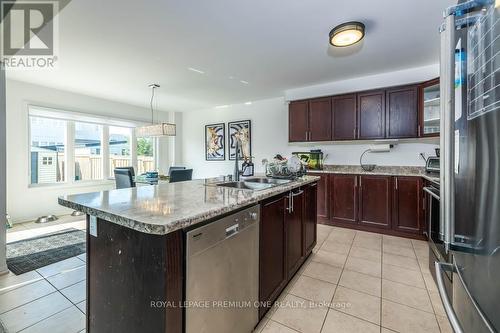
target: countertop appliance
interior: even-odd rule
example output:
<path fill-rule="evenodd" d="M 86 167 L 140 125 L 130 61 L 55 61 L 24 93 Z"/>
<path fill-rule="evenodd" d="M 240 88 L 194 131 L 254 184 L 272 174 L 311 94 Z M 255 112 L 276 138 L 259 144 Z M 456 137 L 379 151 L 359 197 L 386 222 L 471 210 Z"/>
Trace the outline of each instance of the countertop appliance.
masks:
<path fill-rule="evenodd" d="M 441 28 L 441 99 L 441 139 L 440 207 L 442 223 L 444 223 L 444 249 L 451 257 L 451 262 L 439 262 L 435 264 L 438 287 L 446 311 L 455 332 L 500 332 L 500 318 L 498 311 L 500 304 L 500 206 L 500 55 L 500 1 L 486 0 L 461 1 L 456 5 L 445 10 L 445 20 Z M 446 291 L 443 271 L 452 275 L 452 292 Z"/>
<path fill-rule="evenodd" d="M 436 156 L 432 156 L 427 158 L 426 162 L 425 171 L 429 173 L 439 173 L 440 171 L 440 158 Z"/>
<path fill-rule="evenodd" d="M 292 155 L 296 156 L 302 161 L 307 164 L 307 169 L 310 170 L 323 170 L 324 162 L 324 153 L 319 150 L 313 150 L 309 152 L 293 152 Z"/>
<path fill-rule="evenodd" d="M 259 204 L 187 232 L 186 237 L 186 254 L 187 258 L 186 267 L 186 333 L 193 333 L 244 333 L 251 332 L 258 323 L 258 308 L 256 304 L 258 300 L 259 244 L 259 229 L 260 211 Z"/>

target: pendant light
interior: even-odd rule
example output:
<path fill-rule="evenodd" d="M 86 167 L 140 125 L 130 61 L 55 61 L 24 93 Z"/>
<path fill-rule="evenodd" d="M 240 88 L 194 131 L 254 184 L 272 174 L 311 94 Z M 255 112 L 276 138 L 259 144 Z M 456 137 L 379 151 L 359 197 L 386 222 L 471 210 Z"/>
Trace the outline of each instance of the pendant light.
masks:
<path fill-rule="evenodd" d="M 352 45 L 360 41 L 364 37 L 365 33 L 365 27 L 364 23 L 352 21 L 341 24 L 337 26 L 331 30 L 329 36 L 330 44 L 337 47 L 344 47 Z"/>
<path fill-rule="evenodd" d="M 151 100 L 150 98 L 151 118 L 151 125 L 144 126 L 136 128 L 136 137 L 153 137 L 172 136 L 176 136 L 176 125 L 169 123 L 156 123 L 155 125 L 154 119 L 154 115 L 153 102 L 155 94 L 155 90 L 161 86 L 159 84 L 154 83 L 147 86 L 152 89 Z"/>

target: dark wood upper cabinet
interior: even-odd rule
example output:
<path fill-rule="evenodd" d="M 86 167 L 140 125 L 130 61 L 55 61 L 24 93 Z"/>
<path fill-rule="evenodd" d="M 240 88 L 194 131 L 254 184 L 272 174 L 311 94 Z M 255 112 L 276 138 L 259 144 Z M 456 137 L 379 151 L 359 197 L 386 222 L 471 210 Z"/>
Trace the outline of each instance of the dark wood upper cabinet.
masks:
<path fill-rule="evenodd" d="M 285 263 L 286 244 L 285 206 L 288 200 L 286 196 L 281 195 L 263 202 L 261 205 L 260 238 L 259 285 L 259 300 L 262 302 L 273 302 L 279 295 L 286 284 L 287 280 L 286 261 Z M 261 318 L 268 309 L 264 307 L 259 309 L 259 318 Z"/>
<path fill-rule="evenodd" d="M 332 141 L 332 113 L 331 98 L 323 98 L 309 101 L 309 129 L 308 141 Z"/>
<path fill-rule="evenodd" d="M 293 276 L 302 263 L 301 259 L 303 258 L 303 223 L 304 193 L 304 189 L 295 189 L 290 193 L 291 197 L 289 201 L 286 217 L 286 250 L 287 248 L 286 256 L 288 277 Z"/>
<path fill-rule="evenodd" d="M 440 95 L 440 81 L 438 78 L 425 82 L 420 85 L 419 94 L 419 137 L 430 137 L 439 136 L 440 126 L 440 106 L 441 102 Z"/>
<path fill-rule="evenodd" d="M 360 176 L 359 193 L 359 224 L 362 225 L 387 229 L 391 228 L 391 217 L 392 177 L 388 176 L 362 175 Z"/>
<path fill-rule="evenodd" d="M 423 198 L 422 189 L 422 181 L 420 177 L 405 177 L 400 176 L 394 177 L 393 206 L 392 216 L 393 224 L 393 229 L 400 231 L 421 234 L 423 231 L 423 206 L 422 202 Z"/>
<path fill-rule="evenodd" d="M 308 137 L 309 125 L 308 123 L 309 119 L 309 101 L 299 101 L 297 102 L 291 102 L 289 105 L 289 142 L 295 142 L 308 141 Z"/>
<path fill-rule="evenodd" d="M 309 175 L 321 177 L 320 178 L 317 183 L 317 216 L 322 219 L 325 220 L 329 219 L 329 200 L 328 187 L 329 175 L 324 173 L 318 173 L 310 172 Z"/>
<path fill-rule="evenodd" d="M 386 91 L 386 138 L 410 138 L 418 136 L 418 88 L 415 86 L 407 86 L 409 87 L 404 87 L 392 89 Z"/>
<path fill-rule="evenodd" d="M 332 109 L 333 121 L 332 125 L 333 131 L 333 140 L 352 140 L 356 139 L 357 135 L 356 130 L 356 119 L 357 115 L 356 108 L 356 103 L 357 101 L 356 94 L 352 94 L 348 95 L 338 96 L 332 98 Z"/>
<path fill-rule="evenodd" d="M 385 119 L 385 90 L 380 90 L 378 91 L 365 92 L 357 95 L 358 113 L 357 120 L 358 118 L 358 139 L 381 139 L 385 138 L 385 128 L 386 124 Z"/>
<path fill-rule="evenodd" d="M 330 177 L 330 192 L 331 198 L 330 202 L 331 208 L 331 220 L 335 223 L 348 223 L 357 224 L 357 207 L 358 203 L 357 192 L 358 175 L 350 175 L 332 174 Z"/>
<path fill-rule="evenodd" d="M 303 231 L 303 254 L 310 252 L 316 244 L 317 222 L 317 191 L 318 183 L 314 183 L 305 187 L 304 192 L 304 208 Z"/>

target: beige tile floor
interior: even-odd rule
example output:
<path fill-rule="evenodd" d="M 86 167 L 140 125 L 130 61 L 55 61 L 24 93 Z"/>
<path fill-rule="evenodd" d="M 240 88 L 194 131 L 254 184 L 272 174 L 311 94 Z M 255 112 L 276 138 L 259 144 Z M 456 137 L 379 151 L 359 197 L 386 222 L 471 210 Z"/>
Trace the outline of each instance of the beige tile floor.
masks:
<path fill-rule="evenodd" d="M 452 332 L 445 314 L 435 285 L 427 266 L 428 250 L 426 242 L 318 225 L 318 243 L 311 256 L 279 298 L 278 306 L 272 308 L 255 330 L 256 333 L 310 333 L 402 332 Z M 80 256 L 65 260 L 19 276 L 11 274 L 0 276 L 0 320 L 9 332 L 83 332 L 85 324 L 85 256 Z M 21 228 L 10 229 L 11 239 L 19 239 L 39 235 L 44 227 L 53 232 L 70 226 L 85 228 L 82 221 L 65 221 L 46 226 L 25 225 Z"/>
<path fill-rule="evenodd" d="M 403 333 L 418 332 L 452 332 L 436 288 L 428 267 L 428 247 L 426 242 L 320 225 L 318 225 L 318 242 L 310 258 L 278 299 L 278 303 L 259 324 L 255 331 L 259 333 L 316 333 L 399 332 Z"/>

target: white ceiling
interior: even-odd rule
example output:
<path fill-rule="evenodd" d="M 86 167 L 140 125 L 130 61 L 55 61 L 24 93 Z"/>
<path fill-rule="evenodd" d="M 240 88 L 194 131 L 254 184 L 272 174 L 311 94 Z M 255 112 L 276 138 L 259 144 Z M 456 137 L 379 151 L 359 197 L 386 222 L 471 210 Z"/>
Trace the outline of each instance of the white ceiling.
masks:
<path fill-rule="evenodd" d="M 441 15 L 443 9 L 453 4 L 456 0 L 182 0 L 105 0 L 74 0 L 60 13 L 60 53 L 58 70 L 41 72 L 27 71 L 8 72 L 9 78 L 143 106 L 148 106 L 150 94 L 147 83 L 158 82 L 162 86 L 157 90 L 158 106 L 161 110 L 181 111 L 249 101 L 283 95 L 284 90 L 320 83 L 437 63 L 439 46 L 438 26 L 442 20 Z M 367 27 L 366 36 L 361 44 L 346 49 L 335 49 L 328 44 L 328 33 L 334 25 L 351 20 L 363 21 Z M 203 75 L 187 68 L 203 70 Z"/>

